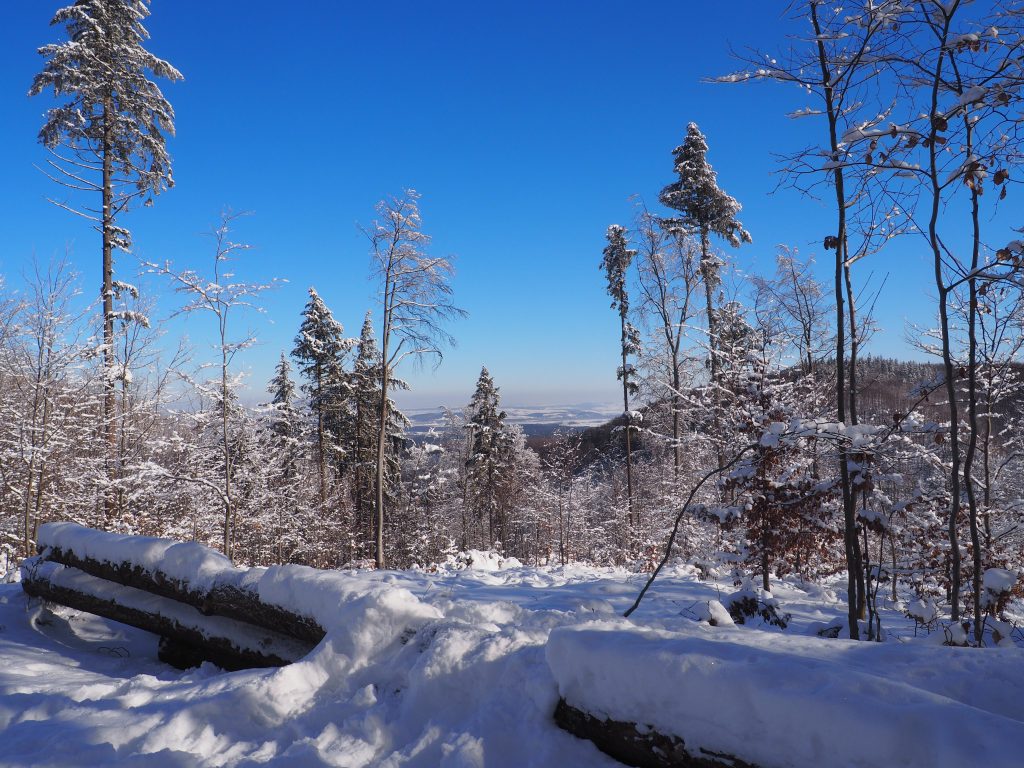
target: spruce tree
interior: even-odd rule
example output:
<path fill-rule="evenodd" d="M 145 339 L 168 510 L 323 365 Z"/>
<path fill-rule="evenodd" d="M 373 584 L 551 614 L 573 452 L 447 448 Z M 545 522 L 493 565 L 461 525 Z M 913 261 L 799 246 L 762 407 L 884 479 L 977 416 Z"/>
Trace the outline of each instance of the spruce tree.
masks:
<path fill-rule="evenodd" d="M 103 406 L 104 434 L 108 445 L 107 476 L 112 477 L 117 434 L 115 421 L 117 372 L 114 354 L 114 249 L 130 250 L 130 232 L 117 224 L 117 218 L 139 197 L 149 206 L 154 196 L 173 185 L 170 158 L 166 149 L 165 136 L 174 132 L 173 110 L 157 85 L 148 78 L 147 73 L 173 81 L 182 80 L 181 73 L 165 61 L 152 55 L 142 45 L 149 35 L 142 23 L 149 14 L 149 0 L 80 0 L 57 11 L 50 25 L 64 25 L 70 40 L 41 47 L 38 52 L 47 59 L 44 69 L 35 77 L 29 91 L 30 97 L 51 89 L 61 103 L 49 109 L 38 140 L 52 151 L 47 176 L 70 189 L 95 193 L 100 199 L 99 206 L 76 210 L 61 201 L 56 204 L 93 222 L 102 239 L 102 283 L 104 394 Z M 108 514 L 113 501 L 107 498 Z"/>
<path fill-rule="evenodd" d="M 372 321 L 372 313 L 367 311 L 356 348 L 356 355 L 352 372 L 348 375 L 351 412 L 350 426 L 346 436 L 353 479 L 352 488 L 359 535 L 368 541 L 372 539 L 375 506 L 376 468 L 375 459 L 379 434 L 380 372 L 381 358 Z M 389 396 L 387 400 L 388 422 L 386 427 L 384 491 L 387 498 L 392 498 L 399 478 L 399 455 L 405 444 L 405 430 L 410 423 Z M 404 381 L 391 377 L 390 388 L 409 389 Z"/>
<path fill-rule="evenodd" d="M 502 481 L 503 467 L 506 458 L 508 443 L 504 422 L 507 414 L 500 409 L 499 389 L 495 385 L 486 367 L 482 367 L 474 393 L 467 408 L 469 441 L 468 475 L 470 503 L 479 520 L 487 519 L 488 544 L 493 545 L 506 539 L 505 521 L 499 501 L 499 487 Z"/>
<path fill-rule="evenodd" d="M 707 160 L 708 144 L 696 123 L 691 122 L 687 127 L 687 134 L 682 144 L 674 149 L 674 169 L 679 178 L 662 189 L 659 198 L 662 204 L 679 212 L 680 216 L 667 219 L 665 223 L 669 228 L 698 235 L 701 249 L 701 271 L 705 286 L 709 337 L 709 359 L 712 382 L 717 383 L 719 364 L 717 350 L 718 343 L 713 298 L 714 291 L 720 281 L 719 273 L 723 263 L 711 252 L 710 239 L 713 234 L 727 241 L 733 247 L 752 242 L 751 237 L 737 218 L 741 205 L 718 186 L 716 173 Z"/>
<path fill-rule="evenodd" d="M 309 397 L 310 408 L 316 418 L 316 444 L 321 505 L 327 500 L 327 437 L 333 411 L 338 407 L 339 389 L 343 374 L 342 367 L 344 356 L 352 344 L 344 337 L 343 327 L 334 319 L 330 310 L 312 286 L 309 290 L 310 298 L 303 311 L 303 320 L 296 338 L 292 355 L 298 363 L 300 371 L 308 381 L 302 387 Z"/>
<path fill-rule="evenodd" d="M 272 404 L 275 408 L 275 412 L 272 422 L 272 429 L 276 434 L 287 437 L 290 433 L 292 424 L 291 416 L 294 412 L 295 390 L 295 385 L 291 378 L 291 365 L 282 350 L 278 364 L 275 367 L 275 373 L 268 385 L 268 391 L 272 396 Z"/>
<path fill-rule="evenodd" d="M 619 225 L 610 225 L 606 235 L 608 243 L 603 252 L 604 256 L 600 267 L 605 271 L 607 279 L 607 291 L 612 299 L 611 308 L 617 310 L 620 318 L 620 345 L 621 365 L 618 370 L 618 378 L 622 381 L 625 428 L 628 521 L 631 528 L 640 522 L 634 510 L 633 497 L 632 439 L 633 417 L 629 402 L 629 396 L 637 391 L 634 366 L 629 362 L 629 357 L 638 353 L 640 343 L 638 330 L 629 322 L 629 300 L 627 286 L 627 271 L 638 251 L 629 248 L 625 228 Z"/>

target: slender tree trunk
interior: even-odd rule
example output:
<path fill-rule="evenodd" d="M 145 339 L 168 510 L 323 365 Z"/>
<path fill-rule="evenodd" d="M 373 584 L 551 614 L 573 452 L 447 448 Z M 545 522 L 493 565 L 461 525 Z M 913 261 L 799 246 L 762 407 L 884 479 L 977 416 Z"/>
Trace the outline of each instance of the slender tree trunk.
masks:
<path fill-rule="evenodd" d="M 673 473 L 674 485 L 678 486 L 681 467 L 681 416 L 680 411 L 681 405 L 680 398 L 681 384 L 679 350 L 682 334 L 683 319 L 681 318 L 679 325 L 675 332 L 675 339 L 671 343 L 672 377 L 672 396 L 671 400 L 673 412 Z M 685 311 L 681 314 L 685 315 Z"/>
<path fill-rule="evenodd" d="M 116 478 L 116 413 L 113 296 L 113 258 L 114 236 L 113 185 L 113 129 L 111 117 L 113 111 L 112 98 L 108 95 L 103 102 L 101 119 L 103 126 L 102 149 L 102 209 L 101 214 L 102 260 L 103 363 L 103 432 L 106 445 L 105 465 L 108 484 Z M 115 506 L 110 486 L 104 493 L 105 515 L 108 525 L 114 520 Z"/>
<path fill-rule="evenodd" d="M 232 534 L 233 530 L 232 475 L 232 466 L 228 417 L 228 360 L 224 352 L 226 340 L 222 330 L 221 410 L 222 449 L 225 469 L 224 484 L 224 555 L 233 561 L 233 544 Z"/>
<path fill-rule="evenodd" d="M 973 464 L 978 442 L 977 385 L 977 340 L 978 294 L 977 279 L 972 276 L 968 283 L 969 288 L 968 321 L 968 407 L 969 433 L 963 467 L 963 480 L 968 502 L 970 536 L 972 544 L 973 564 L 972 587 L 975 644 L 981 646 L 983 628 L 981 616 L 982 552 L 978 524 L 978 508 L 973 473 Z M 971 191 L 972 248 L 971 275 L 978 270 L 980 262 L 979 190 L 975 187 Z M 965 112 L 964 120 L 966 132 L 966 152 L 968 156 L 973 154 L 973 127 L 969 118 L 969 114 Z"/>
<path fill-rule="evenodd" d="M 834 276 L 834 291 L 836 307 L 836 397 L 837 419 L 841 424 L 846 422 L 845 316 L 844 303 L 844 271 L 847 235 L 846 228 L 846 203 L 843 168 L 838 166 L 834 171 L 834 189 L 837 206 L 836 258 Z M 863 577 L 855 513 L 855 502 L 851 486 L 846 446 L 840 441 L 838 455 L 844 516 L 844 543 L 848 574 L 847 585 L 849 630 L 851 639 L 859 639 L 859 584 Z M 808 5 L 816 37 L 820 68 L 822 73 L 831 152 L 835 158 L 839 157 L 837 115 L 831 74 L 817 13 L 818 3 L 811 0 Z"/>
<path fill-rule="evenodd" d="M 388 404 L 388 391 L 390 380 L 389 352 L 394 301 L 391 264 L 385 272 L 384 301 L 382 316 L 380 383 L 380 396 L 378 412 L 379 422 L 377 426 L 376 468 L 375 551 L 375 562 L 378 569 L 385 569 L 384 537 L 385 499 L 384 487 L 385 481 L 385 452 L 387 436 Z"/>
<path fill-rule="evenodd" d="M 762 517 L 761 556 L 762 586 L 765 592 L 770 592 L 770 557 L 769 553 L 770 539 L 769 524 L 767 511 L 763 511 L 761 517 Z"/>
<path fill-rule="evenodd" d="M 325 506 L 327 498 L 326 477 L 325 434 L 323 410 L 324 405 L 323 388 L 323 373 L 321 364 L 318 360 L 315 365 L 315 370 L 317 406 L 317 434 L 318 468 L 319 490 L 321 507 Z"/>
<path fill-rule="evenodd" d="M 717 321 L 714 310 L 714 302 L 713 269 L 710 263 L 710 233 L 705 229 L 700 232 L 701 258 L 701 269 L 705 290 L 705 302 L 708 328 L 709 358 L 709 369 L 712 397 L 712 434 L 719 435 L 718 403 L 721 399 L 721 394 L 719 390 L 720 376 L 718 352 L 718 332 Z M 716 449 L 717 468 L 722 469 L 726 461 L 720 442 Z"/>
<path fill-rule="evenodd" d="M 634 512 L 631 434 L 632 430 L 632 418 L 629 401 L 629 371 L 627 359 L 627 321 L 624 313 L 620 316 L 621 330 L 621 351 L 624 413 L 626 424 L 626 468 L 627 490 L 628 521 L 631 528 L 637 527 L 639 523 L 638 517 Z"/>
<path fill-rule="evenodd" d="M 849 405 L 849 420 L 852 425 L 858 425 L 858 390 L 857 367 L 859 347 L 859 330 L 857 325 L 855 295 L 853 289 L 847 242 L 844 233 L 843 255 L 844 259 L 843 268 L 844 280 L 847 302 L 847 313 L 849 328 L 849 341 L 850 355 L 848 367 L 849 388 L 847 394 Z M 857 590 L 857 609 L 859 618 L 863 620 L 867 618 L 868 603 L 870 584 L 869 563 L 865 562 L 864 567 L 858 569 Z M 867 537 L 865 532 L 865 548 L 858 556 L 867 561 L 869 556 L 866 546 Z M 869 640 L 872 634 L 869 627 Z"/>
<path fill-rule="evenodd" d="M 960 617 L 961 556 L 959 551 L 958 528 L 961 489 L 960 478 L 959 412 L 956 394 L 955 375 L 952 357 L 948 305 L 949 290 L 945 283 L 942 268 L 942 248 L 938 233 L 938 221 L 941 203 L 941 186 L 938 174 L 938 151 L 935 139 L 938 135 L 939 97 L 944 57 L 953 11 L 943 10 L 943 26 L 936 32 L 939 39 L 938 54 L 932 80 L 928 150 L 929 154 L 928 172 L 931 195 L 931 209 L 928 226 L 928 241 L 933 257 L 934 279 L 938 294 L 941 340 L 941 348 L 950 423 L 950 452 L 951 456 L 950 487 L 951 499 L 948 522 L 948 535 L 950 550 L 950 600 L 952 621 L 958 621 Z"/>
<path fill-rule="evenodd" d="M 993 420 L 992 405 L 992 383 L 990 377 L 985 406 L 985 431 L 982 446 L 983 472 L 984 478 L 983 496 L 985 540 L 986 550 L 990 550 L 992 545 L 991 522 L 990 518 L 991 500 L 991 469 L 990 460 L 991 438 Z"/>
<path fill-rule="evenodd" d="M 385 566 L 383 533 L 384 519 L 385 446 L 388 411 L 387 382 L 388 384 L 387 367 L 386 363 L 382 368 L 384 372 L 381 378 L 381 394 L 378 414 L 380 421 L 378 436 L 376 458 L 376 509 L 375 532 L 375 559 L 377 568 L 382 570 Z M 387 349 L 386 340 L 382 348 Z"/>

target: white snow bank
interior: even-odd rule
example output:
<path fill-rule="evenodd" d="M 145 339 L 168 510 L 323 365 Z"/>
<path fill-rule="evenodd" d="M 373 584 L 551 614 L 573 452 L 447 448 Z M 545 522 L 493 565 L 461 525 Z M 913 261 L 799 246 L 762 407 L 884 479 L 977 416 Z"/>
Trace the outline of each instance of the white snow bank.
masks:
<path fill-rule="evenodd" d="M 682 738 L 690 750 L 698 747 L 727 753 L 762 766 L 829 766 L 833 768 L 896 765 L 906 768 L 961 768 L 968 765 L 1019 766 L 1024 735 L 1021 706 L 1008 709 L 1018 718 L 980 709 L 977 696 L 961 697 L 962 663 L 980 664 L 985 672 L 974 678 L 979 688 L 1003 690 L 1002 700 L 1020 692 L 1024 677 L 1018 653 L 987 653 L 972 649 L 902 646 L 920 655 L 909 674 L 892 659 L 891 646 L 771 635 L 770 645 L 748 643 L 754 633 L 696 625 L 686 632 L 641 631 L 627 624 L 602 623 L 553 631 L 545 652 L 561 695 L 570 704 L 601 717 L 644 725 Z M 865 648 L 879 650 L 874 668 L 851 662 L 845 656 L 861 657 Z M 918 688 L 914 679 L 922 664 L 931 670 L 931 685 Z M 943 687 L 942 679 L 959 682 Z"/>
<path fill-rule="evenodd" d="M 998 568 L 989 568 L 984 572 L 983 581 L 983 586 L 985 591 L 997 595 L 1010 592 L 1016 584 L 1018 579 L 1018 574 L 1014 571 Z"/>
<path fill-rule="evenodd" d="M 471 549 L 447 557 L 445 562 L 440 566 L 439 570 L 456 570 L 471 569 L 481 571 L 498 571 L 523 567 L 522 562 L 513 557 L 505 557 L 493 551 Z"/>
<path fill-rule="evenodd" d="M 927 742 L 955 716 L 959 735 L 982 747 L 961 765 L 1006 766 L 1007 745 L 1019 745 L 1024 711 L 1024 653 L 1009 642 L 1007 649 L 953 649 L 937 646 L 941 632 L 913 640 L 914 623 L 896 609 L 882 607 L 890 641 L 880 644 L 805 637 L 810 629 L 846 614 L 831 588 L 780 581 L 772 591 L 793 617 L 786 631 L 753 621 L 738 629 L 700 625 L 693 619 L 723 613 L 717 605 L 733 587 L 727 570 L 699 581 L 690 566 L 669 565 L 630 622 L 619 618 L 644 583 L 644 574 L 572 565 L 487 571 L 470 568 L 428 571 L 318 571 L 294 566 L 239 572 L 261 598 L 308 611 L 327 629 L 327 636 L 313 652 L 289 667 L 224 673 L 209 665 L 184 674 L 156 662 L 156 639 L 132 628 L 61 608 L 55 617 L 28 600 L 17 585 L 0 586 L 0 765 L 189 766 L 331 766 L 387 768 L 614 768 L 621 765 L 556 727 L 552 715 L 558 696 L 575 689 L 624 720 L 619 703 L 652 722 L 659 709 L 673 717 L 665 729 L 675 733 L 679 715 L 700 714 L 686 722 L 705 733 L 717 722 L 723 741 L 753 743 L 746 732 L 777 748 L 765 768 L 839 766 L 849 741 L 889 740 L 903 717 L 903 745 L 880 761 L 863 760 L 862 765 L 925 765 L 901 757 L 916 751 L 929 756 L 954 738 Z M 829 733 L 839 717 L 851 735 L 812 743 L 804 721 Z M 861 754 L 877 757 L 887 746 L 856 742 Z M 962 761 L 968 741 L 951 753 Z"/>

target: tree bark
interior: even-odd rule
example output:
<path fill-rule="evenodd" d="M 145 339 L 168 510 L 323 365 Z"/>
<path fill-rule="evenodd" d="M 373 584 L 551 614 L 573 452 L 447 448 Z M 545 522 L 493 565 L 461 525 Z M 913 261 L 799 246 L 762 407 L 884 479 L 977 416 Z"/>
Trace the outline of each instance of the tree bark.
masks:
<path fill-rule="evenodd" d="M 836 307 L 836 395 L 837 420 L 843 425 L 846 421 L 846 395 L 844 281 L 844 270 L 847 239 L 845 181 L 842 166 L 834 168 L 834 187 L 837 206 L 836 256 L 834 278 L 834 291 Z M 844 542 L 847 567 L 848 622 L 851 639 L 859 639 L 858 619 L 860 614 L 859 586 L 862 570 L 855 514 L 855 505 L 850 478 L 846 447 L 840 442 L 838 456 L 844 516 Z M 808 4 L 817 43 L 819 62 L 823 80 L 825 106 L 828 120 L 830 148 L 834 158 L 839 156 L 839 145 L 837 127 L 838 120 L 832 79 L 817 13 L 818 3 L 812 0 Z"/>
<path fill-rule="evenodd" d="M 598 749 L 624 764 L 641 768 L 757 768 L 752 764 L 745 762 L 733 756 L 699 748 L 687 747 L 683 740 L 673 735 L 664 735 L 643 724 L 637 724 L 598 718 L 567 703 L 564 699 L 560 699 L 555 709 L 554 718 L 559 727 L 578 737 L 592 741 Z"/>
<path fill-rule="evenodd" d="M 113 284 L 114 215 L 113 206 L 113 154 L 112 97 L 108 95 L 104 100 L 102 107 L 103 134 L 101 151 L 102 155 L 102 208 L 101 215 L 102 261 L 103 365 L 103 433 L 106 445 L 105 467 L 108 483 L 112 483 L 116 476 L 116 429 L 115 422 L 116 400 L 114 376 L 115 370 L 114 347 Z M 104 493 L 104 509 L 108 525 L 112 523 L 116 512 L 114 499 L 109 486 Z"/>

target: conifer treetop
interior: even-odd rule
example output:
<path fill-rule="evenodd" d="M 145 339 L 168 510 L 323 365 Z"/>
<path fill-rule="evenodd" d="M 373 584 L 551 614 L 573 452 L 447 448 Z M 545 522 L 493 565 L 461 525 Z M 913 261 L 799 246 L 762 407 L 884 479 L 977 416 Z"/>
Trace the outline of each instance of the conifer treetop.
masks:
<path fill-rule="evenodd" d="M 28 92 L 31 97 L 51 89 L 56 99 L 65 101 L 47 111 L 45 123 L 39 133 L 39 141 L 51 150 L 63 146 L 78 155 L 100 154 L 105 138 L 119 174 L 136 187 L 133 195 L 156 194 L 174 185 L 165 137 L 174 134 L 174 111 L 158 86 L 147 77 L 147 72 L 174 82 L 184 79 L 181 73 L 167 62 L 153 55 L 142 46 L 149 36 L 142 22 L 149 16 L 149 0 L 80 0 L 57 11 L 50 25 L 65 25 L 70 40 L 43 46 L 37 51 L 47 59 L 44 69 L 36 75 Z"/>
<path fill-rule="evenodd" d="M 687 127 L 687 134 L 682 144 L 673 150 L 677 180 L 663 188 L 659 196 L 661 203 L 667 207 L 680 212 L 680 216 L 666 220 L 666 224 L 671 228 L 697 233 L 705 240 L 711 233 L 723 238 L 733 247 L 752 242 L 752 238 L 736 217 L 743 206 L 718 186 L 717 175 L 707 159 L 708 146 L 706 138 L 692 121 Z"/>

